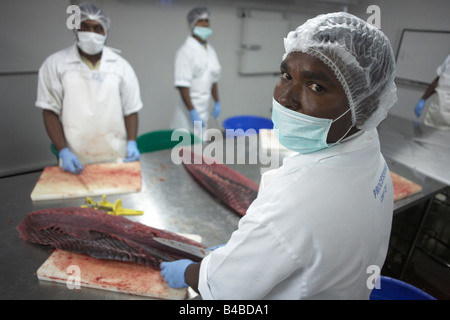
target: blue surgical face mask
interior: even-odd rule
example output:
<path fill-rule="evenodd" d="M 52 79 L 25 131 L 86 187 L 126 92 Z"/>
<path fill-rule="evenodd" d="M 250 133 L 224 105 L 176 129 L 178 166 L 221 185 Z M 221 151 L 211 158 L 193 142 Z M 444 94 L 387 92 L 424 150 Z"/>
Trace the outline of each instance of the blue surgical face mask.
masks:
<path fill-rule="evenodd" d="M 203 40 L 206 41 L 206 40 L 212 33 L 213 32 L 211 28 L 198 26 L 195 26 L 193 30 L 193 34 L 199 37 Z"/>
<path fill-rule="evenodd" d="M 330 128 L 332 123 L 336 121 L 346 114 L 350 109 L 344 112 L 344 113 L 334 120 L 314 117 L 293 111 L 281 105 L 273 98 L 272 119 L 274 126 L 274 131 L 280 142 L 284 146 L 289 149 L 303 154 L 310 153 L 332 146 L 340 142 L 350 130 L 353 127 L 351 126 L 341 139 L 334 143 L 330 144 L 326 142 Z"/>

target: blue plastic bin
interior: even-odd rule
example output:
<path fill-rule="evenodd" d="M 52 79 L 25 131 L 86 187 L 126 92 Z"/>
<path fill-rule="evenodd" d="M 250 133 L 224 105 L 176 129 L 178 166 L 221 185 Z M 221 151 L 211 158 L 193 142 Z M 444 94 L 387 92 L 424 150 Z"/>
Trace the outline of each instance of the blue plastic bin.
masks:
<path fill-rule="evenodd" d="M 223 125 L 224 129 L 234 129 L 232 130 L 241 129 L 244 131 L 243 133 L 239 132 L 235 132 L 234 136 L 243 136 L 250 135 L 255 133 L 259 133 L 260 129 L 273 129 L 273 123 L 271 119 L 266 118 L 257 116 L 245 115 L 237 116 L 228 118 L 223 121 Z M 256 132 L 251 132 L 252 130 L 246 133 L 247 129 L 254 129 Z"/>
<path fill-rule="evenodd" d="M 384 276 L 380 276 L 380 289 L 374 288 L 370 296 L 370 300 L 436 300 L 434 297 L 412 285 L 402 281 L 392 278 Z"/>

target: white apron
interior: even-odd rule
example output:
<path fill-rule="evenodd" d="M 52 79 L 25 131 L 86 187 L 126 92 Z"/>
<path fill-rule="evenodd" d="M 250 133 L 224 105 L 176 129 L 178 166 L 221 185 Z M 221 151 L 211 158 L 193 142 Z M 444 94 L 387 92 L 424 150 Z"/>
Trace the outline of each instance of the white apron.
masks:
<path fill-rule="evenodd" d="M 439 77 L 439 81 L 437 86 L 435 90 L 436 92 L 431 102 L 427 113 L 424 121 L 426 125 L 442 129 L 450 129 L 450 72 L 443 72 Z"/>
<path fill-rule="evenodd" d="M 126 157 L 126 131 L 121 103 L 120 90 L 120 78 L 117 74 L 110 72 L 101 72 L 93 70 L 72 70 L 65 73 L 62 78 L 62 82 L 64 90 L 63 107 L 61 118 L 68 146 L 77 156 L 82 164 L 113 161 Z"/>

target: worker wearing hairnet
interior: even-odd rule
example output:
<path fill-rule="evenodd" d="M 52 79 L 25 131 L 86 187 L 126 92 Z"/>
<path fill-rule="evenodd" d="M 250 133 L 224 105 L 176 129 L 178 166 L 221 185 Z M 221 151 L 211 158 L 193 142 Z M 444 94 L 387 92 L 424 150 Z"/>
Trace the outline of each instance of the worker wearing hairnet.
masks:
<path fill-rule="evenodd" d="M 212 115 L 215 119 L 220 115 L 221 109 L 218 93 L 218 83 L 221 73 L 221 67 L 215 50 L 207 40 L 212 32 L 210 25 L 210 11 L 205 7 L 198 7 L 191 10 L 188 14 L 187 19 L 191 34 L 177 52 L 175 59 L 175 86 L 180 93 L 171 125 L 173 129 L 185 128 L 201 137 L 208 127 L 208 123 L 210 111 L 211 97 L 214 99 L 214 106 L 212 111 Z"/>
<path fill-rule="evenodd" d="M 387 254 L 393 210 L 393 188 L 388 168 L 381 153 L 376 127 L 385 117 L 396 100 L 396 87 L 394 83 L 395 61 L 391 46 L 387 38 L 381 31 L 355 16 L 345 13 L 333 13 L 317 16 L 288 34 L 284 41 L 286 51 L 281 64 L 281 76 L 274 90 L 272 121 L 281 144 L 297 153 L 285 159 L 281 167 L 263 174 L 257 198 L 251 205 L 227 244 L 213 251 L 198 264 L 188 260 L 161 263 L 162 273 L 170 286 L 179 287 L 189 285 L 198 290 L 203 299 L 368 299 L 374 284 L 370 279 L 376 269 L 381 270 Z"/>
<path fill-rule="evenodd" d="M 450 55 L 448 55 L 444 62 L 436 69 L 437 76 L 433 82 L 429 86 L 418 103 L 415 108 L 415 113 L 419 118 L 425 105 L 427 99 L 435 93 L 436 93 L 432 98 L 425 117 L 424 123 L 429 126 L 441 129 L 450 129 Z"/>
<path fill-rule="evenodd" d="M 63 170 L 80 174 L 85 163 L 104 162 L 125 158 L 125 161 L 137 161 L 140 155 L 136 143 L 138 112 L 142 107 L 138 80 L 130 64 L 105 44 L 111 20 L 103 9 L 93 4 L 84 3 L 79 5 L 81 17 L 80 29 L 76 30 L 76 43 L 71 46 L 48 57 L 39 70 L 36 106 L 43 109 L 44 122 L 48 135 L 58 151 Z"/>

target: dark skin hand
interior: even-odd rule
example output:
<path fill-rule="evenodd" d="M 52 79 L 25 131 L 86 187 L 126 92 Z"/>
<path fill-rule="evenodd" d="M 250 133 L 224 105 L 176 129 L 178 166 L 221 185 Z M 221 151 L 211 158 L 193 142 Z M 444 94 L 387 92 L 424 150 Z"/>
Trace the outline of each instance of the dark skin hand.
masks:
<path fill-rule="evenodd" d="M 281 77 L 274 90 L 274 98 L 283 106 L 294 111 L 321 118 L 335 119 L 348 110 L 349 106 L 344 90 L 331 69 L 318 59 L 306 54 L 299 52 L 293 52 L 288 55 L 281 65 Z M 338 141 L 347 131 L 352 126 L 351 115 L 350 111 L 331 125 L 327 141 L 330 143 Z M 198 293 L 198 282 L 201 263 L 189 265 L 185 272 L 185 282 Z M 359 131 L 354 125 L 346 136 L 349 136 Z"/>
<path fill-rule="evenodd" d="M 318 118 L 336 119 L 350 108 L 343 88 L 331 69 L 320 60 L 312 56 L 299 52 L 291 52 L 281 64 L 280 68 L 281 72 L 281 77 L 274 90 L 274 96 L 275 100 L 285 107 L 294 111 Z M 338 120 L 332 123 L 327 140 L 329 144 L 337 141 L 342 138 L 350 127 L 352 128 L 346 136 L 347 137 L 359 131 L 355 126 L 352 127 L 351 113 L 350 111 Z"/>
<path fill-rule="evenodd" d="M 435 91 L 437 85 L 439 81 L 439 77 L 436 77 L 434 80 L 428 87 L 424 93 L 422 97 L 422 99 L 428 99 Z"/>

